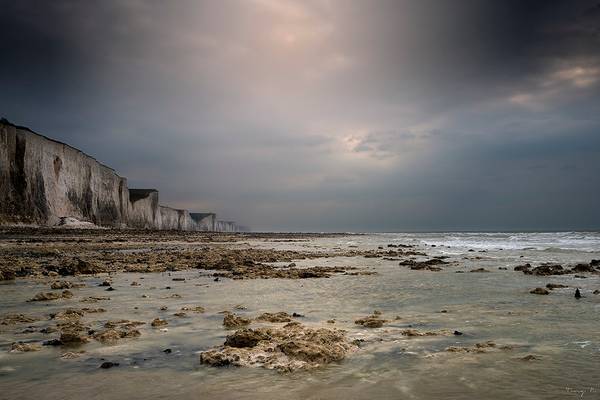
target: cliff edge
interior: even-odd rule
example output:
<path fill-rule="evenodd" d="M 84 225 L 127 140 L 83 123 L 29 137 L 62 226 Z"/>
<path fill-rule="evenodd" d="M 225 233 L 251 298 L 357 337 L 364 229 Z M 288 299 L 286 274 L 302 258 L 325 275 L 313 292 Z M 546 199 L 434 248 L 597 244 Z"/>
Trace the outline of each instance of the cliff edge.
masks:
<path fill-rule="evenodd" d="M 159 205 L 157 189 L 128 189 L 126 178 L 120 176 L 112 169 L 100 163 L 92 157 L 73 147 L 39 134 L 27 128 L 12 124 L 5 119 L 0 119 L 0 225 L 22 224 L 48 226 L 60 225 L 65 218 L 73 218 L 100 226 L 116 228 L 167 229 L 201 231 L 239 230 L 236 224 L 219 224 L 212 213 L 191 213 Z"/>

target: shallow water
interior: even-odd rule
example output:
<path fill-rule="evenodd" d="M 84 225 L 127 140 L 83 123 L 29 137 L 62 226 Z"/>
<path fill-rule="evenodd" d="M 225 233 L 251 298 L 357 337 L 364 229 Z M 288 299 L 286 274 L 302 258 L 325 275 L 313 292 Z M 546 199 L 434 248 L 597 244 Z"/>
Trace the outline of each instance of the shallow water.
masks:
<path fill-rule="evenodd" d="M 341 248 L 375 249 L 388 244 L 415 244 L 431 256 L 447 254 L 454 263 L 437 272 L 410 270 L 394 261 L 359 257 L 342 257 L 295 261 L 298 266 L 329 265 L 367 267 L 379 273 L 371 276 L 340 275 L 328 279 L 215 281 L 204 271 L 196 270 L 157 274 L 121 273 L 113 276 L 113 293 L 97 286 L 103 277 L 83 278 L 88 287 L 74 290 L 75 298 L 44 303 L 26 303 L 34 293 L 47 290 L 47 284 L 24 280 L 0 285 L 1 313 L 18 312 L 43 315 L 69 307 L 104 307 L 108 313 L 86 315 L 86 320 L 128 319 L 148 322 L 157 317 L 168 319 L 167 331 L 142 326 L 140 338 L 124 340 L 115 345 L 87 344 L 85 356 L 71 360 L 60 360 L 63 348 L 44 347 L 40 352 L 15 354 L 5 351 L 13 341 L 45 341 L 54 335 L 14 333 L 12 328 L 0 327 L 0 399 L 74 399 L 251 398 L 326 399 L 330 398 L 469 399 L 529 399 L 600 398 L 600 296 L 591 293 L 600 287 L 600 276 L 587 274 L 585 279 L 569 275 L 549 277 L 528 276 L 511 269 L 522 263 L 554 262 L 568 264 L 600 259 L 600 233 L 550 233 L 516 234 L 438 233 L 434 234 L 380 234 L 321 238 L 292 242 L 253 239 L 247 242 L 253 247 L 320 251 Z M 336 319 L 334 327 L 347 329 L 350 337 L 367 339 L 361 349 L 341 362 L 312 371 L 284 374 L 258 368 L 216 368 L 200 365 L 197 352 L 222 344 L 228 332 L 222 328 L 222 310 L 230 310 L 240 303 L 248 309 L 234 312 L 252 317 L 267 311 L 297 312 L 306 316 L 299 321 L 308 325 L 325 325 L 327 319 Z M 449 346 L 469 346 L 488 340 L 514 346 L 513 350 L 477 354 L 450 353 L 443 350 Z M 464 332 L 464 336 L 404 337 L 398 331 L 409 326 L 425 330 L 449 329 Z M 353 321 L 378 309 L 386 319 L 401 318 L 379 328 L 369 329 L 354 325 Z M 567 289 L 557 289 L 547 296 L 530 295 L 528 290 L 551 282 L 569 285 Z M 171 315 L 185 305 L 200 305 L 206 308 L 205 314 L 191 314 L 185 319 Z M 86 296 L 111 296 L 111 300 L 88 305 L 77 300 Z M 98 369 L 102 359 L 119 362 L 121 366 L 107 370 Z M 575 286 L 580 288 L 585 297 L 577 301 L 573 296 Z M 472 268 L 486 268 L 490 273 L 468 273 Z M 524 361 L 520 358 L 532 354 L 540 360 Z M 47 320 L 29 324 L 40 327 L 50 324 Z M 173 281 L 173 277 L 186 277 L 186 282 Z M 129 286 L 134 279 L 143 285 L 135 287 Z M 176 292 L 181 298 L 169 297 Z M 159 311 L 164 304 L 169 310 Z"/>

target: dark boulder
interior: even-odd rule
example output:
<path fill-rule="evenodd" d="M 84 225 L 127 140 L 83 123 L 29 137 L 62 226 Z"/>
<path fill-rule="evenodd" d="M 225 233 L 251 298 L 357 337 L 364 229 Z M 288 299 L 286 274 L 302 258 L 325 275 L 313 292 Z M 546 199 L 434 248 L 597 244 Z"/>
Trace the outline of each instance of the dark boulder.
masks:
<path fill-rule="evenodd" d="M 544 295 L 548 295 L 550 292 L 547 290 L 543 288 L 538 287 L 530 291 L 531 294 Z"/>

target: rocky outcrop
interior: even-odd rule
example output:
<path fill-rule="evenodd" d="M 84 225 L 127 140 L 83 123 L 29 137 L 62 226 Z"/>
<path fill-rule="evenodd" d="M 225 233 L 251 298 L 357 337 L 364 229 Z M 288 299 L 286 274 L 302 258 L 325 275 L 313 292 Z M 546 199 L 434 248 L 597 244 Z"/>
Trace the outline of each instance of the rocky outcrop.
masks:
<path fill-rule="evenodd" d="M 154 189 L 128 189 L 126 178 L 121 177 L 112 169 L 100 163 L 92 157 L 73 147 L 38 134 L 27 128 L 16 126 L 3 119 L 0 122 L 0 225 L 25 224 L 47 226 L 61 225 L 67 218 L 103 227 L 172 230 L 239 232 L 238 226 L 230 221 L 217 221 L 215 213 L 194 213 L 159 205 L 159 192 Z"/>
<path fill-rule="evenodd" d="M 357 346 L 346 337 L 346 331 L 322 328 L 310 328 L 296 322 L 291 322 L 280 328 L 261 328 L 253 329 L 243 328 L 227 336 L 224 345 L 200 353 L 200 363 L 216 367 L 234 366 L 241 367 L 259 367 L 277 370 L 281 372 L 291 372 L 299 370 L 308 370 L 321 367 L 331 363 L 342 361 L 349 354 L 357 350 Z"/>

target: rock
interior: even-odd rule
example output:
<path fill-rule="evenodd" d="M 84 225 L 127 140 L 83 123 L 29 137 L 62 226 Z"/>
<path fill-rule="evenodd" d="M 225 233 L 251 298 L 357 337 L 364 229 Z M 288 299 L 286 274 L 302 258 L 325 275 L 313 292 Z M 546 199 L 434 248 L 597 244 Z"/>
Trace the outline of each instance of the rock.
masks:
<path fill-rule="evenodd" d="M 22 314 L 13 313 L 11 314 L 7 314 L 0 317 L 0 325 L 12 325 L 24 323 L 28 323 L 35 322 L 35 321 L 40 318 L 36 318 Z"/>
<path fill-rule="evenodd" d="M 185 306 L 181 308 L 181 311 L 189 311 L 197 313 L 204 313 L 205 311 L 205 309 L 203 307 L 199 306 Z"/>
<path fill-rule="evenodd" d="M 406 260 L 399 263 L 400 266 L 409 266 L 411 270 L 422 270 L 437 271 L 441 271 L 441 268 L 437 267 L 434 267 L 434 265 L 444 264 L 448 264 L 450 263 L 438 258 L 432 258 L 432 259 L 424 261 Z"/>
<path fill-rule="evenodd" d="M 54 300 L 58 299 L 62 297 L 60 293 L 50 292 L 41 292 L 37 294 L 34 297 L 29 300 L 30 302 L 37 301 L 45 301 Z"/>
<path fill-rule="evenodd" d="M 545 264 L 534 268 L 529 272 L 525 271 L 523 272 L 528 273 L 535 275 L 547 276 L 552 275 L 561 275 L 569 273 L 569 271 L 565 270 L 561 265 L 557 264 Z"/>
<path fill-rule="evenodd" d="M 400 333 L 404 336 L 414 337 L 431 336 L 447 335 L 451 333 L 443 330 L 439 331 L 424 331 L 426 332 L 419 331 L 415 329 L 405 329 L 400 331 Z"/>
<path fill-rule="evenodd" d="M 14 280 L 16 277 L 16 275 L 14 271 L 6 269 L 0 269 L 0 281 Z"/>
<path fill-rule="evenodd" d="M 174 316 L 182 318 L 187 317 L 187 314 L 184 312 L 178 312 L 173 314 Z"/>
<path fill-rule="evenodd" d="M 74 345 L 87 343 L 90 340 L 87 334 L 88 328 L 84 326 L 79 322 L 68 322 L 61 325 L 60 328 L 60 343 L 63 344 Z"/>
<path fill-rule="evenodd" d="M 486 268 L 477 268 L 479 269 L 474 269 L 469 271 L 469 272 L 478 273 L 485 272 L 489 272 L 491 271 L 484 269 Z"/>
<path fill-rule="evenodd" d="M 573 272 L 577 272 L 579 273 L 586 272 L 595 272 L 595 267 L 590 264 L 578 264 L 571 268 L 572 273 Z"/>
<path fill-rule="evenodd" d="M 60 320 L 72 321 L 76 321 L 83 317 L 85 312 L 83 310 L 79 310 L 71 308 L 66 309 L 55 314 L 51 314 L 51 318 L 53 319 Z"/>
<path fill-rule="evenodd" d="M 168 322 L 159 318 L 155 318 L 151 323 L 151 326 L 154 327 L 159 327 L 163 326 L 168 325 Z"/>
<path fill-rule="evenodd" d="M 118 341 L 121 337 L 120 333 L 117 330 L 113 329 L 108 329 L 97 333 L 92 337 L 102 343 L 112 343 Z"/>
<path fill-rule="evenodd" d="M 388 322 L 388 321 L 380 318 L 381 313 L 378 314 L 374 313 L 371 315 L 355 320 L 355 324 L 365 326 L 363 327 L 372 328 L 377 328 L 382 327 L 384 323 Z"/>
<path fill-rule="evenodd" d="M 582 298 L 582 296 L 579 289 L 577 288 L 574 295 L 575 298 L 578 299 Z"/>
<path fill-rule="evenodd" d="M 596 267 L 600 266 L 600 260 L 594 259 L 592 259 L 590 263 L 590 266 L 594 266 Z"/>
<path fill-rule="evenodd" d="M 104 325 L 105 328 L 123 328 L 121 327 L 130 328 L 135 327 L 146 324 L 145 322 L 139 321 L 132 321 L 124 319 L 120 320 L 115 320 L 107 321 Z"/>
<path fill-rule="evenodd" d="M 227 336 L 226 340 L 224 345 L 227 346 L 240 348 L 251 347 L 255 347 L 260 341 L 265 340 L 270 340 L 271 338 L 267 331 L 265 330 L 256 329 L 256 330 L 244 328 L 235 332 L 234 334 Z"/>
<path fill-rule="evenodd" d="M 62 293 L 50 292 L 41 292 L 35 295 L 32 299 L 28 300 L 28 301 L 32 302 L 39 301 L 47 301 L 54 300 L 62 298 L 67 298 L 65 299 L 71 298 L 73 297 L 73 293 L 68 290 L 64 290 Z"/>
<path fill-rule="evenodd" d="M 102 343 L 112 343 L 116 342 L 120 339 L 127 338 L 132 338 L 141 336 L 140 331 L 131 327 L 132 326 L 122 325 L 119 329 L 110 328 L 97 333 L 92 337 Z"/>
<path fill-rule="evenodd" d="M 548 289 L 551 290 L 559 288 L 565 288 L 569 287 L 566 285 L 550 283 L 546 285 L 547 290 Z"/>
<path fill-rule="evenodd" d="M 164 348 L 163 353 L 167 354 L 171 354 L 172 353 L 172 349 L 168 348 L 166 349 L 165 350 Z"/>
<path fill-rule="evenodd" d="M 172 281 L 184 281 L 187 279 L 183 278 L 173 278 Z"/>
<path fill-rule="evenodd" d="M 304 315 L 294 312 L 292 315 L 293 318 L 303 318 L 304 316 Z"/>
<path fill-rule="evenodd" d="M 527 264 L 521 265 L 514 267 L 514 271 L 520 271 L 524 272 L 529 271 L 532 267 L 528 262 Z"/>
<path fill-rule="evenodd" d="M 64 281 L 56 281 L 51 284 L 51 289 L 69 289 L 73 287 L 73 285 L 71 282 L 62 280 Z"/>
<path fill-rule="evenodd" d="M 160 309 L 161 311 L 165 311 L 169 309 L 168 308 L 167 306 L 161 306 Z"/>
<path fill-rule="evenodd" d="M 217 367 L 222 366 L 234 366 L 259 367 L 289 372 L 297 370 L 317 368 L 322 365 L 342 360 L 349 353 L 358 349 L 355 344 L 347 340 L 344 331 L 321 328 L 317 329 L 308 328 L 296 322 L 292 322 L 280 328 L 274 328 L 244 329 L 229 336 L 224 346 L 206 351 L 199 354 L 201 363 Z M 237 345 L 242 347 L 232 347 L 226 343 Z"/>
<path fill-rule="evenodd" d="M 492 341 L 486 341 L 488 342 L 477 343 L 472 347 L 460 347 L 452 346 L 445 349 L 446 352 L 459 353 L 486 353 L 490 351 L 507 350 L 513 349 L 511 346 L 505 346 L 499 347 Z"/>
<path fill-rule="evenodd" d="M 463 335 L 463 333 L 459 331 L 456 330 L 452 333 L 457 336 Z"/>
<path fill-rule="evenodd" d="M 537 356 L 533 355 L 528 355 L 526 356 L 521 358 L 522 361 L 530 361 L 539 360 L 539 358 Z"/>
<path fill-rule="evenodd" d="M 224 316 L 223 322 L 223 326 L 228 329 L 233 329 L 242 327 L 247 325 L 250 324 L 251 320 L 247 318 L 243 317 L 237 315 L 232 313 L 226 312 Z"/>
<path fill-rule="evenodd" d="M 43 344 L 43 346 L 59 346 L 63 344 L 61 340 L 59 339 L 52 339 L 50 340 L 45 341 L 41 344 Z"/>
<path fill-rule="evenodd" d="M 105 290 L 108 291 L 112 291 L 117 290 L 115 289 L 111 286 L 110 286 Z"/>
<path fill-rule="evenodd" d="M 96 264 L 79 258 L 75 258 L 68 261 L 59 267 L 57 271 L 59 275 L 65 276 L 83 274 L 94 274 L 103 272 L 106 270 L 101 266 Z"/>
<path fill-rule="evenodd" d="M 140 285 L 137 281 L 133 281 L 130 285 L 131 286 L 140 286 Z"/>
<path fill-rule="evenodd" d="M 595 290 L 594 289 L 593 294 L 596 295 L 600 294 L 600 290 Z"/>
<path fill-rule="evenodd" d="M 264 313 L 259 316 L 259 317 L 255 319 L 259 321 L 264 321 L 268 322 L 277 323 L 291 322 L 292 320 L 291 316 L 285 312 L 279 312 L 277 313 Z"/>
<path fill-rule="evenodd" d="M 10 353 L 14 353 L 29 352 L 41 350 L 42 346 L 38 343 L 32 343 L 16 342 L 11 345 Z"/>
<path fill-rule="evenodd" d="M 99 301 L 104 301 L 111 300 L 111 298 L 110 297 L 102 296 L 89 296 L 79 301 L 86 303 L 95 303 Z"/>
<path fill-rule="evenodd" d="M 100 368 L 105 369 L 110 369 L 108 368 L 116 367 L 120 365 L 119 363 L 111 362 L 103 362 L 100 366 Z"/>
<path fill-rule="evenodd" d="M 60 355 L 60 358 L 64 360 L 67 360 L 79 358 L 81 355 L 85 353 L 85 351 L 81 350 L 83 351 L 73 352 L 66 352 Z"/>
<path fill-rule="evenodd" d="M 547 290 L 543 288 L 538 287 L 530 291 L 531 294 L 544 295 L 548 295 L 550 292 Z"/>

